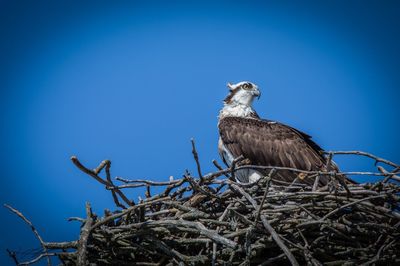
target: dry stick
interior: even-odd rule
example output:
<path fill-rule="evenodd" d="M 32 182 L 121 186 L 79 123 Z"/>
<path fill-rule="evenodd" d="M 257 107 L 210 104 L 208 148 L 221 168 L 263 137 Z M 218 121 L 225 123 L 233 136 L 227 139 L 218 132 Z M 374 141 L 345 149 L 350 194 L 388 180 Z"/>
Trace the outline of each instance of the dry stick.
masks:
<path fill-rule="evenodd" d="M 16 254 L 14 251 L 9 251 L 11 250 L 7 249 L 6 250 L 8 254 L 13 260 L 16 265 L 19 265 L 19 263 L 17 259 Z"/>
<path fill-rule="evenodd" d="M 223 169 L 214 158 L 212 161 L 212 162 L 217 169 L 219 170 L 223 170 Z M 217 194 L 220 190 L 221 189 L 226 185 L 224 184 L 222 184 L 216 188 L 216 192 Z M 228 179 L 230 178 L 228 174 L 224 174 Z"/>
<path fill-rule="evenodd" d="M 171 199 L 168 195 L 167 197 L 163 197 L 155 199 L 150 201 L 146 201 L 142 203 L 130 207 L 126 209 L 125 209 L 119 213 L 109 216 L 99 221 L 92 226 L 92 229 L 96 228 L 111 221 L 121 217 L 128 214 L 137 209 L 141 207 L 149 205 L 160 202 Z"/>
<path fill-rule="evenodd" d="M 108 160 L 103 160 L 94 170 L 93 168 L 93 172 L 97 175 L 104 169 L 105 166 L 110 164 L 110 161 Z"/>
<path fill-rule="evenodd" d="M 150 185 L 148 185 L 146 186 L 146 190 L 145 194 L 146 198 L 151 198 L 151 194 Z"/>
<path fill-rule="evenodd" d="M 277 244 L 283 251 L 291 263 L 293 265 L 298 266 L 299 264 L 293 254 L 283 242 L 278 234 L 269 223 L 265 217 L 266 216 L 262 215 L 260 216 L 264 226 L 271 235 L 274 240 Z M 230 185 L 237 191 L 241 193 L 252 205 L 255 210 L 259 209 L 258 208 L 257 204 L 253 198 L 246 192 L 241 188 L 238 186 L 234 184 Z"/>
<path fill-rule="evenodd" d="M 193 138 L 191 138 L 192 149 L 192 153 L 196 163 L 197 167 L 198 174 L 200 179 L 199 184 L 201 185 L 203 182 L 203 176 L 201 170 L 198 154 L 195 146 L 195 142 Z"/>
<path fill-rule="evenodd" d="M 332 153 L 329 153 L 327 159 L 326 167 L 326 171 L 329 172 L 331 168 L 331 163 L 333 155 Z M 316 191 L 318 188 L 320 177 L 320 175 L 317 175 L 315 179 L 315 181 L 313 185 L 312 191 Z"/>
<path fill-rule="evenodd" d="M 162 252 L 171 257 L 176 258 L 180 260 L 179 265 L 184 262 L 186 262 L 188 261 L 188 257 L 184 255 L 179 252 L 168 246 L 162 241 L 158 239 L 151 236 L 147 236 L 148 240 L 149 239 L 156 249 L 158 249 Z"/>
<path fill-rule="evenodd" d="M 244 165 L 234 169 L 234 171 L 237 171 L 243 169 L 255 169 L 266 170 L 270 169 L 282 170 L 286 170 L 298 173 L 311 174 L 325 175 L 329 175 L 336 174 L 336 172 L 330 171 L 331 172 L 315 171 L 311 171 L 303 170 L 295 168 L 287 167 L 270 166 L 248 165 Z M 371 172 L 370 172 L 348 171 L 350 172 L 340 172 L 341 175 L 354 175 L 381 176 L 386 176 L 388 175 L 392 176 L 396 174 L 396 173 L 387 174 L 372 172 Z M 230 168 L 213 174 L 218 175 L 222 175 L 228 172 L 232 172 L 232 168 Z"/>
<path fill-rule="evenodd" d="M 29 261 L 19 263 L 18 266 L 22 266 L 29 265 L 33 264 L 39 261 L 43 258 L 46 257 L 48 258 L 52 256 L 57 256 L 61 254 L 59 253 L 48 253 L 46 252 L 41 254 L 35 258 Z"/>
<path fill-rule="evenodd" d="M 236 168 L 231 166 L 231 167 L 217 172 L 206 175 L 204 178 L 211 179 L 223 175 L 227 173 L 231 173 L 243 169 L 259 169 L 264 170 L 276 168 L 274 169 L 279 170 L 286 170 L 295 172 L 299 173 L 312 174 L 325 175 L 329 175 L 333 174 L 332 172 L 312 171 L 308 171 L 295 168 L 287 167 L 268 166 L 248 165 L 241 166 Z M 350 152 L 342 151 L 330 151 L 323 153 L 330 154 L 328 153 L 337 154 L 353 154 L 367 156 L 377 160 L 377 161 L 386 163 L 396 168 L 400 168 L 400 165 L 391 162 L 386 160 L 364 152 L 358 151 L 348 151 Z M 346 175 L 362 175 L 383 176 L 387 176 L 387 174 L 370 172 L 341 172 L 341 174 Z M 242 160 L 245 159 L 241 156 L 235 159 L 238 160 Z M 396 174 L 390 174 L 391 176 Z"/>
<path fill-rule="evenodd" d="M 318 188 L 320 177 L 320 175 L 316 175 L 316 176 L 312 189 L 312 191 L 316 191 Z"/>
<path fill-rule="evenodd" d="M 78 245 L 78 241 L 71 241 L 69 242 L 44 242 L 44 245 L 49 249 L 67 249 L 71 248 L 76 249 Z"/>
<path fill-rule="evenodd" d="M 388 243 L 390 239 L 389 235 L 383 244 L 379 249 L 377 253 L 374 258 L 375 261 L 378 261 L 381 254 L 385 248 L 388 244 L 386 243 Z M 395 240 L 396 242 L 396 239 Z"/>
<path fill-rule="evenodd" d="M 171 182 L 165 189 L 164 192 L 161 193 L 153 197 L 168 196 L 172 189 L 177 188 L 175 187 L 180 187 L 183 183 L 187 182 L 187 179 L 185 178 L 181 178 L 183 179 L 180 179 L 172 181 Z M 178 182 L 173 182 L 176 181 Z"/>
<path fill-rule="evenodd" d="M 71 160 L 80 170 L 89 175 L 99 182 L 107 187 L 114 187 L 112 183 L 109 182 L 104 180 L 100 177 L 93 171 L 87 168 L 80 163 L 76 156 L 72 156 L 71 159 Z M 132 206 L 134 205 L 132 201 L 131 201 L 117 188 L 115 188 L 115 192 L 120 196 L 122 200 L 130 206 Z"/>
<path fill-rule="evenodd" d="M 339 175 L 339 178 L 338 176 L 335 172 L 333 175 L 345 189 L 350 197 L 351 193 L 345 181 L 345 179 L 343 175 Z M 328 155 L 326 167 L 326 171 L 329 172 L 331 171 L 332 161 L 333 153 L 331 152 L 329 152 Z M 314 192 L 317 188 L 317 186 L 314 190 L 315 183 L 314 182 L 313 190 Z M 318 179 L 319 179 L 319 174 L 318 177 L 317 175 Z M 318 184 L 317 185 L 318 187 Z"/>
<path fill-rule="evenodd" d="M 330 151 L 328 154 L 326 166 L 326 170 L 328 173 L 331 169 L 333 155 Z"/>
<path fill-rule="evenodd" d="M 397 173 L 400 169 L 400 167 L 397 168 L 390 172 L 389 172 L 384 168 L 381 166 L 379 166 L 377 167 L 380 172 L 387 175 L 382 182 L 384 183 L 388 182 L 389 179 L 394 179 L 392 180 L 399 181 L 400 183 L 400 176 L 394 175 L 392 174 L 397 174 Z"/>
<path fill-rule="evenodd" d="M 218 163 L 215 159 L 213 160 L 212 161 L 212 162 L 217 169 L 221 171 L 222 170 L 224 170 L 224 168 L 218 164 Z M 227 174 L 223 174 L 228 178 L 229 178 L 229 175 Z"/>
<path fill-rule="evenodd" d="M 272 169 L 269 174 L 267 178 L 266 186 L 264 194 L 262 199 L 254 222 L 254 226 L 256 226 L 260 216 L 261 212 L 262 209 L 268 193 L 270 183 L 272 178 L 275 173 L 275 169 Z"/>
<path fill-rule="evenodd" d="M 86 222 L 84 221 L 86 220 L 80 217 L 69 217 L 67 220 L 68 222 L 73 221 L 77 221 L 82 223 Z"/>
<path fill-rule="evenodd" d="M 195 208 L 188 206 L 183 205 L 179 202 L 175 201 L 171 201 L 165 200 L 163 203 L 168 206 L 170 206 L 174 208 L 178 209 L 181 211 L 188 212 L 188 213 L 192 212 L 193 213 L 197 213 L 199 216 L 200 217 L 208 218 L 210 216 L 209 214 Z"/>
<path fill-rule="evenodd" d="M 289 191 L 294 188 L 298 188 L 296 187 L 298 186 L 294 185 L 298 183 L 299 177 L 296 177 L 291 183 L 290 185 L 286 187 L 284 191 L 287 192 L 285 191 Z"/>
<path fill-rule="evenodd" d="M 200 182 L 200 180 L 198 184 L 192 177 L 191 177 L 189 173 L 187 173 L 186 172 L 185 177 L 190 184 L 194 191 L 197 192 L 201 193 L 208 196 L 212 198 L 219 198 L 219 196 L 213 194 L 207 191 L 201 187 Z"/>
<path fill-rule="evenodd" d="M 233 260 L 236 254 L 237 250 L 233 250 L 235 251 L 231 252 L 229 260 L 228 265 L 232 265 Z M 237 234 L 239 230 L 240 229 L 236 227 L 235 233 L 232 233 L 236 235 L 234 239 L 235 242 L 238 242 L 239 240 L 239 235 Z M 246 234 L 246 230 L 241 230 L 244 231 Z"/>
<path fill-rule="evenodd" d="M 82 171 L 87 174 L 91 176 L 99 182 L 104 185 L 109 186 L 110 184 L 106 181 L 101 178 L 93 171 L 87 168 L 81 164 L 81 163 L 76 156 L 71 156 L 71 161 Z"/>
<path fill-rule="evenodd" d="M 246 265 L 250 264 L 251 257 L 251 253 L 252 247 L 251 239 L 253 236 L 254 229 L 255 229 L 252 224 L 247 228 L 245 236 L 245 240 L 244 247 L 246 255 L 245 261 L 241 264 L 239 265 Z"/>
<path fill-rule="evenodd" d="M 121 177 L 116 177 L 115 179 L 122 182 L 127 183 L 143 183 L 143 186 L 147 185 L 156 186 L 164 186 L 178 183 L 182 179 L 177 179 L 170 181 L 160 182 L 148 180 L 141 179 L 131 180 L 125 179 Z"/>
<path fill-rule="evenodd" d="M 303 234 L 300 229 L 296 228 L 300 236 L 303 239 L 304 245 L 303 249 L 302 247 L 303 253 L 303 254 L 307 262 L 312 264 L 313 265 L 319 266 L 322 265 L 320 262 L 313 257 L 309 248 L 310 248 L 310 246 L 307 240 Z"/>
<path fill-rule="evenodd" d="M 169 226 L 167 225 L 174 226 L 183 226 L 191 228 L 196 229 L 197 232 L 209 238 L 219 244 L 221 244 L 233 249 L 236 248 L 237 244 L 231 240 L 228 239 L 218 234 L 214 231 L 206 228 L 202 223 L 198 222 L 194 222 L 183 220 L 158 220 L 156 221 L 150 221 L 143 223 L 143 225 L 148 226 L 158 226 L 162 225 Z"/>
<path fill-rule="evenodd" d="M 320 221 L 323 221 L 332 215 L 339 211 L 348 207 L 359 203 L 365 201 L 373 199 L 378 198 L 386 197 L 388 195 L 376 195 L 378 196 L 373 196 L 365 198 L 343 205 L 336 209 L 330 212 L 320 219 Z"/>
<path fill-rule="evenodd" d="M 105 188 L 109 190 L 114 189 L 124 189 L 133 188 L 146 187 L 151 185 L 144 183 L 139 183 L 135 184 L 129 183 L 131 184 L 124 184 L 111 187 L 108 186 Z M 170 185 L 168 184 L 161 184 L 157 185 L 152 185 L 155 186 L 165 186 Z M 175 183 L 170 183 L 170 184 L 174 184 Z M 163 181 L 162 183 L 164 183 Z"/>
<path fill-rule="evenodd" d="M 351 192 L 347 185 L 345 181 L 345 176 L 341 174 L 337 174 L 335 171 L 333 175 L 339 182 L 339 184 L 341 184 L 343 186 L 347 193 L 348 198 L 349 197 L 351 196 Z"/>
<path fill-rule="evenodd" d="M 218 162 L 214 159 L 213 158 L 212 162 L 217 169 L 219 170 L 223 170 L 222 166 L 220 166 Z"/>
<path fill-rule="evenodd" d="M 328 151 L 324 153 L 331 153 L 335 155 L 359 155 L 368 157 L 373 159 L 377 162 L 381 162 L 387 164 L 396 168 L 400 166 L 388 160 L 381 158 L 369 153 L 361 151 Z"/>
<path fill-rule="evenodd" d="M 261 266 L 268 265 L 275 265 L 277 264 L 273 264 L 277 261 L 286 256 L 286 254 L 284 253 L 281 254 L 275 257 L 267 259 L 267 260 L 260 264 Z M 293 248 L 289 251 L 294 251 L 297 250 Z"/>
<path fill-rule="evenodd" d="M 34 226 L 31 221 L 26 218 L 21 212 L 14 208 L 9 205 L 5 204 L 4 203 L 4 207 L 5 207 L 22 219 L 25 223 L 29 225 L 34 234 L 39 241 L 42 247 L 44 252 L 47 253 L 48 251 L 45 245 L 45 243 Z M 47 257 L 47 264 L 50 265 L 51 265 L 51 261 L 49 256 L 45 256 Z"/>
<path fill-rule="evenodd" d="M 105 164 L 106 180 L 113 186 L 109 189 L 111 189 L 112 196 L 115 204 L 117 205 L 115 206 L 122 208 L 122 209 L 126 209 L 126 207 L 122 204 L 119 201 L 115 191 L 115 187 L 111 179 L 110 169 L 111 163 L 112 162 L 108 160 L 104 160 Z"/>
<path fill-rule="evenodd" d="M 224 169 L 216 172 L 210 173 L 206 175 L 203 177 L 206 181 L 210 181 L 215 179 L 223 175 L 226 175 L 231 172 L 230 168 L 226 168 L 228 169 Z"/>
<path fill-rule="evenodd" d="M 373 190 L 375 189 L 383 183 L 385 183 L 389 181 L 390 179 L 394 179 L 395 180 L 400 181 L 400 177 L 392 174 L 398 173 L 398 172 L 400 169 L 400 167 L 395 168 L 395 169 L 390 172 L 387 171 L 387 170 L 380 166 L 379 166 L 377 167 L 380 172 L 386 175 L 386 177 L 380 182 L 375 183 L 372 187 L 371 189 Z"/>
<path fill-rule="evenodd" d="M 117 180 L 128 184 L 133 183 L 143 183 L 141 184 L 137 184 L 140 186 L 133 186 L 131 187 L 136 187 L 149 185 L 154 186 L 165 186 L 178 183 L 183 179 L 177 179 L 170 181 L 159 182 L 155 181 L 147 180 L 140 179 L 132 180 L 125 179 L 121 177 L 116 177 L 115 179 Z"/>
<path fill-rule="evenodd" d="M 392 240 L 390 243 L 386 244 L 389 240 L 389 238 L 387 238 L 385 242 L 379 249 L 377 253 L 373 258 L 373 259 L 367 262 L 362 264 L 362 266 L 365 266 L 376 263 L 378 260 L 379 262 L 379 258 L 382 252 L 383 251 L 389 247 L 398 240 L 396 239 Z"/>
<path fill-rule="evenodd" d="M 86 204 L 86 217 L 87 215 L 86 221 L 81 230 L 80 237 L 79 242 L 78 240 L 77 257 L 77 265 L 86 265 L 87 263 L 87 253 L 88 239 L 90 235 L 90 232 L 92 228 L 93 221 L 90 203 L 88 201 Z"/>
<path fill-rule="evenodd" d="M 234 204 L 230 203 L 229 204 L 225 209 L 223 213 L 219 218 L 218 221 L 221 222 L 224 220 L 231 207 Z M 213 247 L 212 262 L 212 266 L 215 266 L 216 260 L 216 255 L 217 245 L 214 241 L 213 243 Z M 217 233 L 219 233 L 220 227 L 219 225 L 216 230 Z"/>

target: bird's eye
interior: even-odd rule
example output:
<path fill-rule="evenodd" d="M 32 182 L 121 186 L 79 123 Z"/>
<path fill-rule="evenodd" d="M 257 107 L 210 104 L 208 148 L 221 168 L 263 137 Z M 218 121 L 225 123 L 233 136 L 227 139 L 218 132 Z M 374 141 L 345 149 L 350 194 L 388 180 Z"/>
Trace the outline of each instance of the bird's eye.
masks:
<path fill-rule="evenodd" d="M 246 83 L 242 85 L 243 89 L 248 90 L 252 88 L 252 87 L 251 83 Z"/>

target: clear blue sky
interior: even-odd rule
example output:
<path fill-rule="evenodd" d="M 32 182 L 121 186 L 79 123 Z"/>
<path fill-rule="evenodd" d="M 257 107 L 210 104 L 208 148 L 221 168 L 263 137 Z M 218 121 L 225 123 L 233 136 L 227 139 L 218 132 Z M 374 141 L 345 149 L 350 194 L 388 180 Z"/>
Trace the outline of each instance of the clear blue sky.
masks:
<path fill-rule="evenodd" d="M 399 163 L 400 66 L 399 5 L 394 1 L 281 1 L 182 2 L 122 2 L 98 1 L 81 4 L 71 1 L 1 1 L 0 6 L 0 99 L 1 185 L 0 202 L 12 204 L 32 220 L 46 241 L 72 240 L 78 236 L 79 225 L 65 221 L 69 216 L 83 216 L 85 200 L 91 202 L 95 211 L 100 214 L 105 207 L 114 208 L 111 196 L 101 185 L 78 171 L 69 160 L 71 155 L 77 155 L 83 163 L 92 168 L 104 159 L 112 160 L 112 176 L 165 180 L 171 175 L 179 178 L 187 167 L 195 173 L 195 165 L 191 155 L 190 138 L 195 137 L 204 173 L 213 170 L 211 160 L 217 157 L 217 113 L 227 92 L 225 83 L 249 80 L 259 85 L 263 96 L 254 106 L 262 117 L 281 121 L 308 133 L 326 150 L 364 150 Z M 5 255 L 5 248 L 25 250 L 39 245 L 29 228 L 4 208 L 0 208 L 0 265 L 8 265 L 11 261 Z M 350 159 L 338 161 L 343 170 L 371 170 L 372 161 Z M 136 200 L 139 193 L 127 193 Z"/>

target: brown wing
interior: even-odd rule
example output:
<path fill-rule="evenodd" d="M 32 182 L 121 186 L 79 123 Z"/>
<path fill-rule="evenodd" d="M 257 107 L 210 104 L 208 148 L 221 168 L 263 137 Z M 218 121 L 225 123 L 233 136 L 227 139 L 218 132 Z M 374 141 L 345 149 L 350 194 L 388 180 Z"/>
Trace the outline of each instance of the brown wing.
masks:
<path fill-rule="evenodd" d="M 280 123 L 264 120 L 235 117 L 226 117 L 221 120 L 219 124 L 219 131 L 223 143 L 235 158 L 241 155 L 250 160 L 252 164 L 256 165 L 288 167 L 311 171 L 325 169 L 326 160 L 322 153 L 322 149 L 314 142 L 311 139 L 311 137 L 295 129 Z"/>

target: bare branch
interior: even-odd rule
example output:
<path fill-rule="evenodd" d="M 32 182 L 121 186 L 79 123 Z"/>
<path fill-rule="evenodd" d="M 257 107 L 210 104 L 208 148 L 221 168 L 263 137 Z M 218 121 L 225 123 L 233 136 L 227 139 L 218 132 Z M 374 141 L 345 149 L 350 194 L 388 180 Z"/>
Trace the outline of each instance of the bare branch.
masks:
<path fill-rule="evenodd" d="M 77 253 L 78 251 L 77 258 L 77 264 L 80 265 L 86 265 L 87 263 L 87 254 L 88 238 L 89 238 L 92 227 L 93 221 L 91 208 L 90 203 L 86 202 L 86 220 L 81 230 L 80 238 L 78 242 Z"/>
<path fill-rule="evenodd" d="M 30 220 L 27 219 L 21 212 L 14 208 L 9 205 L 5 204 L 4 203 L 4 207 L 5 207 L 22 219 L 25 223 L 29 225 L 34 234 L 39 241 L 41 246 L 42 246 L 44 252 L 47 253 L 47 249 L 44 242 L 42 238 Z M 47 256 L 47 264 L 50 265 L 51 265 L 51 263 L 50 256 Z"/>
<path fill-rule="evenodd" d="M 192 153 L 196 163 L 197 167 L 198 174 L 200 179 L 200 182 L 198 183 L 202 184 L 203 182 L 203 176 L 201 170 L 198 154 L 195 146 L 195 142 L 193 138 L 191 139 L 192 149 Z"/>
<path fill-rule="evenodd" d="M 400 166 L 388 160 L 381 158 L 369 153 L 361 151 L 329 151 L 325 153 L 336 155 L 359 155 L 363 156 L 368 157 L 375 160 L 377 164 L 377 162 L 381 162 L 391 166 L 397 168 Z"/>
<path fill-rule="evenodd" d="M 275 173 L 275 171 L 276 170 L 272 169 L 269 174 L 267 178 L 266 186 L 264 194 L 257 212 L 257 214 L 254 223 L 255 227 L 256 226 L 258 221 L 260 217 L 260 214 L 267 196 L 269 188 L 270 183 L 272 178 Z"/>
<path fill-rule="evenodd" d="M 92 177 L 97 181 L 107 187 L 113 187 L 112 192 L 114 192 L 118 194 L 124 201 L 124 202 L 130 206 L 134 205 L 134 203 L 128 199 L 127 198 L 119 189 L 114 187 L 113 183 L 109 181 L 107 181 L 98 176 L 97 172 L 100 172 L 104 167 L 108 167 L 109 170 L 110 164 L 111 163 L 109 160 L 105 160 L 93 171 L 89 169 L 82 165 L 80 161 L 78 160 L 76 156 L 71 156 L 71 161 L 82 171 Z M 116 201 L 116 205 L 120 207 L 122 206 L 119 203 L 115 198 L 116 197 L 114 193 L 113 194 L 114 201 Z M 109 173 L 108 172 L 107 177 L 109 177 Z"/>

